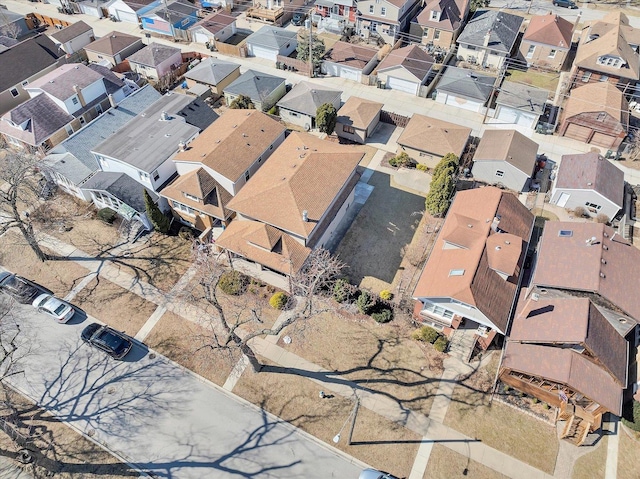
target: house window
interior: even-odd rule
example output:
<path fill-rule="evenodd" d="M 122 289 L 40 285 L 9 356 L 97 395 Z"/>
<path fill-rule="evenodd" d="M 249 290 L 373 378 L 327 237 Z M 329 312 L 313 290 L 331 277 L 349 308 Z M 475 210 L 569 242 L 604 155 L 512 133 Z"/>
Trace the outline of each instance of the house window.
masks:
<path fill-rule="evenodd" d="M 587 208 L 592 209 L 597 211 L 601 209 L 601 206 L 599 205 L 588 202 L 585 203 L 585 204 Z"/>
<path fill-rule="evenodd" d="M 147 182 L 150 182 L 150 178 L 148 173 L 139 171 L 139 176 L 140 180 Z"/>
<path fill-rule="evenodd" d="M 425 302 L 423 306 L 423 311 L 427 311 L 443 318 L 449 319 L 449 320 L 453 318 L 453 312 L 442 307 L 429 302 Z"/>
<path fill-rule="evenodd" d="M 289 112 L 290 116 L 297 117 L 299 116 L 298 113 L 294 112 Z"/>
<path fill-rule="evenodd" d="M 581 80 L 583 82 L 588 82 L 592 74 L 592 72 L 587 71 L 583 73 Z"/>
<path fill-rule="evenodd" d="M 250 172 L 247 170 L 245 173 L 245 181 L 248 181 L 250 177 Z"/>
<path fill-rule="evenodd" d="M 71 135 L 73 133 L 73 129 L 71 125 L 69 124 L 65 126 L 65 129 L 68 135 Z"/>
<path fill-rule="evenodd" d="M 196 210 L 176 201 L 172 201 L 173 208 L 178 211 L 185 213 L 191 216 L 196 216 Z"/>
<path fill-rule="evenodd" d="M 98 60 L 99 59 L 103 59 L 103 56 L 99 55 L 97 55 Z"/>
<path fill-rule="evenodd" d="M 435 30 L 434 33 L 434 40 L 439 40 L 440 36 L 440 30 Z"/>
<path fill-rule="evenodd" d="M 159 178 L 159 174 L 157 170 L 155 170 L 152 174 L 154 182 L 155 180 L 156 182 Z"/>
<path fill-rule="evenodd" d="M 431 20 L 438 20 L 439 14 L 439 12 L 435 11 L 431 11 Z"/>
<path fill-rule="evenodd" d="M 15 97 L 19 96 L 19 92 L 16 88 L 12 88 L 10 91 L 11 95 L 15 98 Z"/>
<path fill-rule="evenodd" d="M 423 36 L 428 37 L 429 32 L 429 28 L 424 28 L 423 31 Z"/>
<path fill-rule="evenodd" d="M 23 87 L 27 86 L 29 82 L 28 80 L 24 80 L 21 84 Z"/>
<path fill-rule="evenodd" d="M 534 45 L 530 45 L 526 55 L 526 58 L 532 58 L 535 51 L 536 46 Z"/>
<path fill-rule="evenodd" d="M 100 106 L 99 104 L 95 106 L 95 110 L 98 115 L 102 114 L 103 110 L 101 104 Z"/>
<path fill-rule="evenodd" d="M 372 14 L 374 13 L 374 5 L 370 5 L 369 8 L 369 13 Z"/>
<path fill-rule="evenodd" d="M 609 79 L 610 78 L 606 75 L 601 75 L 599 79 L 600 82 L 607 82 Z"/>
<path fill-rule="evenodd" d="M 73 105 L 77 105 L 78 103 L 78 99 L 75 95 L 72 99 L 72 101 Z"/>
<path fill-rule="evenodd" d="M 386 16 L 386 9 L 385 7 L 381 7 L 381 16 Z"/>
<path fill-rule="evenodd" d="M 354 134 L 355 134 L 355 128 L 351 126 L 347 125 L 343 125 L 343 130 L 345 133 Z"/>
<path fill-rule="evenodd" d="M 195 202 L 199 202 L 200 201 L 198 197 L 195 196 L 185 192 L 183 192 L 183 195 L 188 199 Z"/>
<path fill-rule="evenodd" d="M 602 112 L 598 113 L 596 120 L 599 121 L 604 122 L 606 118 L 606 114 L 605 112 Z"/>
<path fill-rule="evenodd" d="M 497 169 L 495 175 L 498 177 L 503 177 L 504 175 L 504 171 L 498 170 Z"/>
<path fill-rule="evenodd" d="M 81 125 L 84 125 L 86 122 L 85 118 L 83 117 L 85 116 L 81 116 L 78 118 Z"/>
<path fill-rule="evenodd" d="M 548 57 L 551 58 L 555 58 L 557 51 L 556 49 L 551 49 L 551 51 L 549 53 Z"/>

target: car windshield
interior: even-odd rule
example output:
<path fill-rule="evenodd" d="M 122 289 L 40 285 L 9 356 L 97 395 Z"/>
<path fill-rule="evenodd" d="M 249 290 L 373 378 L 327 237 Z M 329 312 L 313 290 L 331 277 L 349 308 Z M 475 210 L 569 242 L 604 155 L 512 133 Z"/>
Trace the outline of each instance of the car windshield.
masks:
<path fill-rule="evenodd" d="M 97 340 L 102 344 L 106 346 L 110 349 L 116 352 L 122 352 L 126 346 L 126 341 L 120 336 L 109 331 L 104 331 Z"/>
<path fill-rule="evenodd" d="M 61 315 L 64 311 L 66 309 L 66 305 L 64 304 L 60 304 L 56 309 L 55 307 L 54 313 L 57 315 Z"/>

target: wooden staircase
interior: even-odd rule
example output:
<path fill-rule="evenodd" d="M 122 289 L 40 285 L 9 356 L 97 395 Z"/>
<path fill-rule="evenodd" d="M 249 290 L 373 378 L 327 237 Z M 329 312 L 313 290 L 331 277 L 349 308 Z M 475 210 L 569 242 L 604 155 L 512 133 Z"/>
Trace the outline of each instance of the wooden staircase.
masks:
<path fill-rule="evenodd" d="M 583 444 L 589 432 L 591 425 L 589 422 L 569 412 L 563 412 L 559 417 L 559 419 L 567 421 L 560 437 L 577 446 L 579 446 Z"/>

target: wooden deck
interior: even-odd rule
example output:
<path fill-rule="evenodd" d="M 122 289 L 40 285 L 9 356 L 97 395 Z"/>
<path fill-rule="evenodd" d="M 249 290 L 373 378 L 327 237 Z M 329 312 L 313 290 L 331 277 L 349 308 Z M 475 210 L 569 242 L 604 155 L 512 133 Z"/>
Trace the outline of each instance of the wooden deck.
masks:
<path fill-rule="evenodd" d="M 275 23 L 278 19 L 284 15 L 284 7 L 280 7 L 276 9 L 270 9 L 258 7 L 251 7 L 247 9 L 246 14 L 247 17 L 256 18 L 260 19 L 264 21 L 271 22 Z"/>

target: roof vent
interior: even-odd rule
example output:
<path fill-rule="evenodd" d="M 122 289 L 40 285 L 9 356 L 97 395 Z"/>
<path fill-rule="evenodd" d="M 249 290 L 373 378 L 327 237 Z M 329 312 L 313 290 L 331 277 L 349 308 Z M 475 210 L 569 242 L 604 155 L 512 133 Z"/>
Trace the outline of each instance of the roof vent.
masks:
<path fill-rule="evenodd" d="M 587 182 L 587 186 L 592 186 L 592 182 Z"/>
<path fill-rule="evenodd" d="M 599 276 L 602 278 L 606 278 L 606 275 L 602 272 L 600 272 Z"/>
<path fill-rule="evenodd" d="M 179 151 L 184 152 L 186 149 L 186 143 L 184 141 L 180 141 L 178 144 L 178 147 Z"/>
<path fill-rule="evenodd" d="M 233 128 L 236 128 L 237 126 L 237 124 L 233 125 Z"/>
<path fill-rule="evenodd" d="M 243 133 L 242 136 L 246 138 L 247 137 L 249 136 L 245 133 Z"/>
<path fill-rule="evenodd" d="M 601 261 L 602 264 L 604 265 L 608 264 L 607 263 L 606 259 L 602 258 Z"/>
<path fill-rule="evenodd" d="M 608 246 L 603 244 L 603 248 L 604 250 L 608 250 Z"/>
<path fill-rule="evenodd" d="M 304 222 L 308 222 L 308 212 L 307 210 L 303 210 L 302 213 L 302 219 Z"/>
<path fill-rule="evenodd" d="M 625 318 L 618 318 L 618 320 L 620 323 L 625 324 L 627 323 L 627 319 Z"/>
<path fill-rule="evenodd" d="M 496 246 L 495 249 L 496 251 L 500 251 L 501 250 L 501 246 Z"/>
<path fill-rule="evenodd" d="M 537 293 L 532 293 L 531 298 L 531 300 L 536 301 L 540 300 L 539 299 L 539 294 Z"/>
<path fill-rule="evenodd" d="M 218 139 L 214 142 L 217 144 L 218 144 L 222 141 L 219 139 Z"/>
<path fill-rule="evenodd" d="M 607 232 L 605 231 L 603 234 L 605 238 L 608 238 L 609 236 Z"/>
<path fill-rule="evenodd" d="M 505 244 L 510 245 L 511 244 L 509 240 L 505 240 Z"/>
<path fill-rule="evenodd" d="M 593 245 L 597 242 L 597 238 L 594 236 L 593 236 L 585 241 L 585 243 L 588 245 Z"/>
<path fill-rule="evenodd" d="M 164 121 L 168 121 L 170 118 L 169 114 L 165 111 L 162 111 L 161 114 L 161 120 Z"/>
<path fill-rule="evenodd" d="M 466 225 L 469 227 L 467 228 L 471 228 L 474 226 L 471 224 Z"/>

